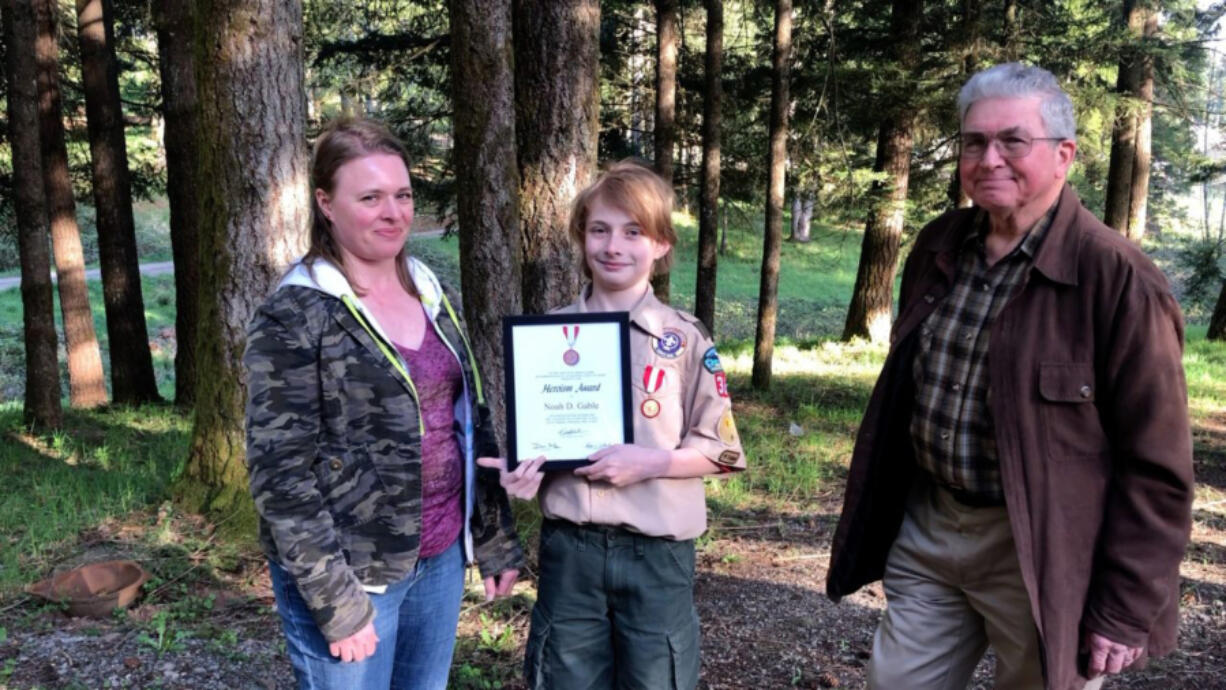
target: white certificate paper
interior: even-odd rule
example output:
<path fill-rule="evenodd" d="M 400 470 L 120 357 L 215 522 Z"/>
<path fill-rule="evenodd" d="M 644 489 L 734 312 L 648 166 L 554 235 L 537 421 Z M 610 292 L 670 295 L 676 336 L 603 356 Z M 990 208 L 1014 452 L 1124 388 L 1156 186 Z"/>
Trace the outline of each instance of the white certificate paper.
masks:
<path fill-rule="evenodd" d="M 542 317 L 509 317 L 503 331 L 506 353 L 509 465 L 544 455 L 549 470 L 585 464 L 590 453 L 606 446 L 630 442 L 628 363 L 628 319 L 625 313 L 551 315 Z"/>

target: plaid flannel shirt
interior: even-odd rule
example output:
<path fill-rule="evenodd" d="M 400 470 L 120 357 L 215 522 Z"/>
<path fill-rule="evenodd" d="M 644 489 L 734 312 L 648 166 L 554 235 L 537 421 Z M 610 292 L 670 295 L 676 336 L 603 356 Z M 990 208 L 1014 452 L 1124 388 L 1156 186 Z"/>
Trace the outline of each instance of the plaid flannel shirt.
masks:
<path fill-rule="evenodd" d="M 1004 496 L 1000 478 L 992 414 L 989 404 L 988 348 L 992 323 L 1022 283 L 1054 216 L 1054 205 L 1031 229 L 1015 250 L 990 267 L 986 264 L 984 240 L 989 229 L 988 215 L 982 211 L 960 249 L 954 285 L 940 305 L 926 318 L 920 329 L 920 346 L 913 365 L 916 395 L 910 430 L 918 466 L 932 475 L 937 482 L 965 499 L 982 505 L 1004 505 Z"/>

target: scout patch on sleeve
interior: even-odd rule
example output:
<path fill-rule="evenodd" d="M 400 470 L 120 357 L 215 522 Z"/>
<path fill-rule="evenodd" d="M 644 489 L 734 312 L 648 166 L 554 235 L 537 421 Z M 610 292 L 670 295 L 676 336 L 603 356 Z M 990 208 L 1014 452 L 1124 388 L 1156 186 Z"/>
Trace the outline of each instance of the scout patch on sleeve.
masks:
<path fill-rule="evenodd" d="M 662 337 L 653 339 L 653 349 L 656 354 L 667 359 L 674 359 L 680 356 L 684 351 L 687 343 L 684 335 L 680 330 L 673 328 L 664 328 Z"/>
<path fill-rule="evenodd" d="M 703 356 L 703 363 L 704 367 L 708 372 L 713 374 L 723 371 L 722 364 L 715 347 L 713 346 L 706 350 Z"/>
<path fill-rule="evenodd" d="M 733 465 L 739 460 L 740 454 L 735 451 L 728 450 L 723 452 L 718 456 L 718 461 L 720 464 Z"/>
<path fill-rule="evenodd" d="M 722 371 L 714 372 L 714 382 L 716 390 L 719 396 L 723 398 L 729 398 L 726 373 Z"/>
<path fill-rule="evenodd" d="M 717 423 L 717 434 L 721 441 L 726 445 L 733 445 L 737 440 L 737 433 L 735 423 L 732 416 L 731 410 L 726 410 Z"/>

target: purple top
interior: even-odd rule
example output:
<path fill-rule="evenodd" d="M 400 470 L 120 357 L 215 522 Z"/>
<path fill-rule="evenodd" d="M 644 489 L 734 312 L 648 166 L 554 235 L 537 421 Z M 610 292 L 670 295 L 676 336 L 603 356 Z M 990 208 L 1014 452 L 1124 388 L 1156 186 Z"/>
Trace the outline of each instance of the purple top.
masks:
<path fill-rule="evenodd" d="M 462 373 L 456 358 L 435 332 L 427 316 L 425 333 L 419 349 L 415 350 L 396 344 L 396 348 L 405 359 L 418 395 L 418 400 L 425 431 L 421 444 L 422 488 L 422 513 L 420 558 L 438 555 L 447 549 L 459 535 L 462 525 L 461 499 L 463 479 L 462 456 L 455 430 L 455 404 L 462 391 Z"/>

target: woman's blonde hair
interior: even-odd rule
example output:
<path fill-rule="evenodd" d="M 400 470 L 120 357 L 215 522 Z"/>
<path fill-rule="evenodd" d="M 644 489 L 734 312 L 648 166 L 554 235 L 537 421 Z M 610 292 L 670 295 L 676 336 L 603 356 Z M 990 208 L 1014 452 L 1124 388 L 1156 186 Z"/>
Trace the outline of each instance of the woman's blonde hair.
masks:
<path fill-rule="evenodd" d="M 325 128 L 315 143 L 311 165 L 311 225 L 308 250 L 301 262 L 313 271 L 313 263 L 320 257 L 335 266 L 359 296 L 364 294 L 362 287 L 354 284 L 351 279 L 332 233 L 332 223 L 324 213 L 314 195 L 314 189 L 320 189 L 331 196 L 336 185 L 336 174 L 340 167 L 353 160 L 374 154 L 388 154 L 398 156 L 404 163 L 407 171 L 412 167 L 407 150 L 401 141 L 383 124 L 367 118 L 344 117 L 331 121 Z M 402 286 L 410 295 L 418 296 L 407 267 L 408 244 L 398 252 L 395 259 L 397 276 Z"/>
<path fill-rule="evenodd" d="M 651 169 L 638 162 L 628 159 L 613 164 L 602 173 L 597 180 L 578 194 L 573 204 L 568 227 L 569 236 L 582 247 L 584 240 L 590 206 L 598 200 L 620 209 L 637 222 L 644 236 L 669 246 L 669 251 L 654 262 L 653 274 L 665 272 L 672 266 L 674 248 L 678 238 L 671 222 L 674 195 L 670 186 Z M 591 278 L 590 269 L 585 259 L 582 264 L 585 277 Z"/>

